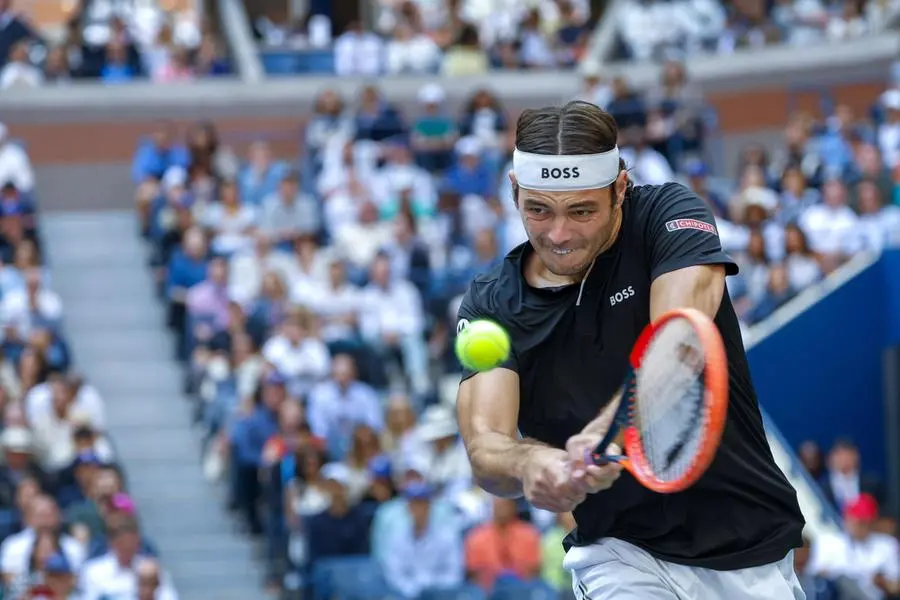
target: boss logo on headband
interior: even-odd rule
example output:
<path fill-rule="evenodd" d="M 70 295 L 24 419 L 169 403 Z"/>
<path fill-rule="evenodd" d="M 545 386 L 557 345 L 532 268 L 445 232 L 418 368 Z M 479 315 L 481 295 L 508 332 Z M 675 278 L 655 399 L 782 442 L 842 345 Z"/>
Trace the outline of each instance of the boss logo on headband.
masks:
<path fill-rule="evenodd" d="M 541 179 L 573 179 L 581 177 L 579 167 L 549 168 L 545 167 L 541 169 Z"/>

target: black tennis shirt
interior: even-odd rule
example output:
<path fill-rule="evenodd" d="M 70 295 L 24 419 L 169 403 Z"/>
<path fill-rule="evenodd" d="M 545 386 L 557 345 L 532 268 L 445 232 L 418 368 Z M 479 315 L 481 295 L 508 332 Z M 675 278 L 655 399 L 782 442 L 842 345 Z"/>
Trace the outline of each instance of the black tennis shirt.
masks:
<path fill-rule="evenodd" d="M 526 436 L 559 448 L 597 416 L 623 383 L 630 352 L 640 332 L 650 322 L 650 285 L 661 274 L 695 265 L 722 264 L 731 276 L 739 269 L 722 249 L 710 210 L 698 196 L 680 184 L 634 187 L 623 205 L 623 222 L 618 239 L 610 249 L 598 257 L 585 282 L 578 306 L 579 284 L 550 289 L 532 288 L 523 278 L 523 265 L 533 249 L 527 242 L 511 251 L 500 265 L 474 279 L 459 309 L 459 329 L 474 319 L 489 318 L 506 327 L 512 339 L 511 358 L 502 366 L 517 372 L 520 379 L 519 431 Z M 718 453 L 706 474 L 689 490 L 674 494 L 657 494 L 642 487 L 626 470 L 610 489 L 591 495 L 574 510 L 577 528 L 567 539 L 567 545 L 588 545 L 604 537 L 615 537 L 634 544 L 664 561 L 719 570 L 747 568 L 777 561 L 800 544 L 804 520 L 793 488 L 775 463 L 768 444 L 749 371 L 736 314 L 726 291 L 714 321 L 722 335 L 728 359 L 730 403 L 725 431 Z"/>

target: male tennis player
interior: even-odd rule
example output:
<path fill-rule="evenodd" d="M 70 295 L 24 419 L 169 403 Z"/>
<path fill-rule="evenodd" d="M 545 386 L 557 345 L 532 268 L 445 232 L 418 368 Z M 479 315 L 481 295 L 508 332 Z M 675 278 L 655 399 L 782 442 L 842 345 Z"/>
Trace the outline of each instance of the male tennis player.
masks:
<path fill-rule="evenodd" d="M 489 317 L 507 328 L 512 340 L 512 356 L 499 368 L 483 373 L 465 372 L 458 394 L 459 421 L 476 477 L 484 489 L 501 496 L 524 496 L 536 506 L 560 513 L 573 510 L 578 528 L 568 537 L 565 566 L 573 572 L 576 593 L 583 600 L 797 600 L 805 597 L 792 568 L 792 548 L 800 546 L 804 521 L 793 489 L 773 460 L 750 377 L 736 315 L 725 289 L 725 276 L 738 272 L 735 263 L 722 251 L 712 214 L 700 198 L 680 184 L 632 187 L 616 146 L 618 131 L 613 117 L 590 103 L 572 102 L 563 107 L 525 111 L 518 121 L 511 179 L 516 203 L 528 234 L 528 242 L 511 251 L 500 266 L 474 280 L 459 309 L 459 330 L 472 320 Z M 667 311 L 692 306 L 713 318 L 721 333 L 729 362 L 730 403 L 726 427 L 717 455 L 706 474 L 686 492 L 664 495 L 648 491 L 618 465 L 584 466 L 584 450 L 598 443 L 609 425 L 613 403 L 625 375 L 629 353 L 643 327 Z"/>

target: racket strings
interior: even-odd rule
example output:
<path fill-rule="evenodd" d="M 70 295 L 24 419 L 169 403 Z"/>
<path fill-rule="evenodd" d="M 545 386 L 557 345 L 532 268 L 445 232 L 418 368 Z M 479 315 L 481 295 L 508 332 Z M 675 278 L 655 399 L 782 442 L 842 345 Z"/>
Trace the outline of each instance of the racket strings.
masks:
<path fill-rule="evenodd" d="M 702 344 L 690 322 L 683 319 L 674 319 L 659 329 L 649 343 L 641 361 L 641 366 L 636 375 L 637 393 L 635 423 L 640 433 L 642 447 L 650 468 L 660 480 L 673 480 L 678 478 L 690 468 L 701 448 L 704 412 L 704 376 L 705 357 Z"/>

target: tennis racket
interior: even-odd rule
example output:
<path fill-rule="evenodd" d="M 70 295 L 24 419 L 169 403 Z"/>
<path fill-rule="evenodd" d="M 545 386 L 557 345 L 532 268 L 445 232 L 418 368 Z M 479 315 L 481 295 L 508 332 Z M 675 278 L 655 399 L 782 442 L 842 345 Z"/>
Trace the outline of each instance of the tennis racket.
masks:
<path fill-rule="evenodd" d="M 675 493 L 689 488 L 705 473 L 714 458 L 724 429 L 728 403 L 728 370 L 724 346 L 717 328 L 711 319 L 697 309 L 676 309 L 666 313 L 643 330 L 632 351 L 622 397 L 609 431 L 593 451 L 587 450 L 586 464 L 604 465 L 613 462 L 619 463 L 647 488 L 660 493 Z M 624 455 L 605 454 L 612 442 L 624 449 Z"/>

